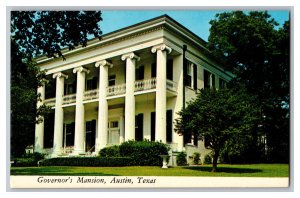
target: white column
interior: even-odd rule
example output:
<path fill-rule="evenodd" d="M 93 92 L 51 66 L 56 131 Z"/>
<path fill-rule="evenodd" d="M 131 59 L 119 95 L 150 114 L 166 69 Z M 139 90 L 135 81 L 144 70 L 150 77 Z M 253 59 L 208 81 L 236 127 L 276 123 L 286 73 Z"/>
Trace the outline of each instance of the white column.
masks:
<path fill-rule="evenodd" d="M 108 139 L 108 105 L 106 97 L 107 93 L 108 81 L 108 66 L 112 67 L 113 65 L 107 61 L 103 60 L 101 61 L 96 62 L 95 66 L 100 68 L 99 69 L 99 96 L 98 117 L 98 133 L 96 139 L 96 143 L 95 152 L 98 153 L 102 148 L 106 147 Z"/>
<path fill-rule="evenodd" d="M 54 130 L 53 150 L 53 155 L 59 155 L 61 152 L 63 137 L 63 121 L 64 117 L 62 105 L 63 101 L 64 89 L 64 79 L 67 78 L 68 78 L 68 76 L 60 72 L 53 74 L 53 78 L 56 78 L 56 92 L 55 111 Z"/>
<path fill-rule="evenodd" d="M 167 54 L 167 50 L 169 54 L 171 52 L 171 48 L 170 48 L 164 44 L 161 45 L 157 46 L 155 46 L 151 49 L 152 53 L 157 53 L 157 74 L 156 85 L 157 83 L 156 90 L 156 116 L 155 120 L 156 124 L 155 139 L 157 141 L 161 141 L 166 144 L 166 106 L 167 102 L 166 93 L 166 74 Z"/>
<path fill-rule="evenodd" d="M 138 56 L 133 53 L 127 53 L 129 54 L 124 54 L 121 58 L 124 62 L 126 59 L 126 84 L 125 105 L 125 121 L 126 119 L 125 126 L 125 141 L 130 140 L 134 140 L 135 138 L 135 98 L 134 94 L 135 84 L 135 67 L 136 61 L 139 61 L 140 59 Z"/>
<path fill-rule="evenodd" d="M 120 116 L 120 123 L 119 127 L 120 131 L 120 137 L 119 142 L 122 143 L 123 143 L 125 139 L 124 136 L 125 136 L 124 125 L 125 124 L 124 121 L 124 116 L 122 116 L 124 115 Z"/>
<path fill-rule="evenodd" d="M 35 140 L 34 151 L 37 152 L 42 152 L 44 147 L 44 120 L 36 124 L 35 129 Z M 37 93 L 40 94 L 40 99 L 41 100 L 37 101 L 37 109 L 44 104 L 45 96 L 45 85 L 43 85 L 39 87 L 38 86 Z"/>
<path fill-rule="evenodd" d="M 76 101 L 75 122 L 75 129 L 74 150 L 74 155 L 78 154 L 83 153 L 85 152 L 84 148 L 85 148 L 84 142 L 85 132 L 85 125 L 84 121 L 85 113 L 83 101 L 85 88 L 85 81 L 86 73 L 89 73 L 89 70 L 88 70 L 83 67 L 78 67 L 74 69 L 73 68 L 73 73 L 77 73 L 77 80 L 76 97 Z"/>

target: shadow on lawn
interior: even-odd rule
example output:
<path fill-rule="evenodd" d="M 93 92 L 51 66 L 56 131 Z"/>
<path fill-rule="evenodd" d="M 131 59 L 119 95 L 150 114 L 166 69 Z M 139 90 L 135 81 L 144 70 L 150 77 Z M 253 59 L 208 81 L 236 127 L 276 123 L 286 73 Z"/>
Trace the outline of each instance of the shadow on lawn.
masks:
<path fill-rule="evenodd" d="M 238 173 L 236 174 L 243 173 L 255 173 L 262 172 L 262 170 L 258 169 L 243 168 L 229 167 L 217 167 L 217 172 L 222 173 Z M 212 168 L 213 167 L 203 166 L 192 166 L 190 167 L 183 167 L 186 169 L 200 171 L 207 172 L 211 172 Z"/>
<path fill-rule="evenodd" d="M 57 175 L 70 176 L 120 176 L 116 174 L 107 174 L 99 172 L 85 172 L 83 171 L 79 173 L 77 172 L 72 172 L 72 170 L 69 171 L 64 169 L 59 168 L 55 169 L 51 168 L 46 168 L 42 167 L 44 168 L 28 168 L 14 169 L 10 171 L 10 175 L 49 175 L 53 176 Z"/>

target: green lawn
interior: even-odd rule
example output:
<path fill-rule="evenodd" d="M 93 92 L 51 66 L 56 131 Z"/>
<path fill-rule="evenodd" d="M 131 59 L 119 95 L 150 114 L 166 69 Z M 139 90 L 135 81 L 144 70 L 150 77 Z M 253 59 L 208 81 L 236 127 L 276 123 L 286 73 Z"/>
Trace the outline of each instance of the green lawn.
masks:
<path fill-rule="evenodd" d="M 218 165 L 218 172 L 214 173 L 210 172 L 211 168 L 211 165 L 194 166 L 184 167 L 178 167 L 163 169 L 159 167 L 145 166 L 115 167 L 11 167 L 11 175 L 59 175 L 94 176 L 213 176 L 236 177 L 289 177 L 289 164 L 262 164 L 240 165 L 223 165 Z"/>

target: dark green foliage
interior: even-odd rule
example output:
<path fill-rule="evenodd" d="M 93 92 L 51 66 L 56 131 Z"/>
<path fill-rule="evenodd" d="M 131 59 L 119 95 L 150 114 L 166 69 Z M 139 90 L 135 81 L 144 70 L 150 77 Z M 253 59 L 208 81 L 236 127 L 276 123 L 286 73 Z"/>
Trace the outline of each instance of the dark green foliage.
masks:
<path fill-rule="evenodd" d="M 212 160 L 211 155 L 207 154 L 206 156 L 205 154 L 204 160 L 204 164 L 212 164 Z"/>
<path fill-rule="evenodd" d="M 193 154 L 193 161 L 195 165 L 201 164 L 200 163 L 200 153 L 196 152 Z"/>
<path fill-rule="evenodd" d="M 40 153 L 34 152 L 36 153 L 29 154 L 25 154 L 23 158 L 15 158 L 11 160 L 15 162 L 11 165 L 14 167 L 25 167 L 38 166 L 38 161 L 42 160 L 44 159 L 44 155 Z"/>
<path fill-rule="evenodd" d="M 177 156 L 176 161 L 178 166 L 186 166 L 187 165 L 187 161 L 186 156 L 188 155 L 184 152 L 180 152 Z"/>
<path fill-rule="evenodd" d="M 256 160 L 265 159 L 269 162 L 282 162 L 287 163 L 289 160 L 289 129 L 290 115 L 289 111 L 290 89 L 290 22 L 286 21 L 283 26 L 278 28 L 278 23 L 272 19 L 267 12 L 260 12 L 254 11 L 250 12 L 235 11 L 217 14 L 215 19 L 210 21 L 211 26 L 208 47 L 218 59 L 223 61 L 224 65 L 231 71 L 236 74 L 233 85 L 239 84 L 243 84 L 249 93 L 257 95 L 257 102 L 259 103 L 261 111 L 260 117 L 260 127 L 252 131 L 252 142 L 247 142 L 241 149 L 240 153 L 235 153 L 228 151 L 229 156 L 234 156 L 238 158 L 245 156 L 253 163 Z M 264 135 L 267 140 L 267 150 L 261 149 L 262 146 L 258 139 Z"/>
<path fill-rule="evenodd" d="M 143 140 L 145 141 L 129 141 L 125 142 L 120 145 L 120 155 L 123 157 L 130 157 L 132 161 L 132 164 L 142 166 L 148 166 L 146 165 L 153 166 L 161 166 L 162 164 L 162 158 L 158 155 L 164 155 L 168 154 L 169 147 L 165 144 L 160 142 L 155 142 L 147 140 Z"/>
<path fill-rule="evenodd" d="M 79 166 L 98 167 L 113 167 L 128 166 L 132 165 L 132 162 L 130 158 L 126 157 L 76 157 L 68 157 L 64 158 L 60 157 L 62 158 L 56 158 L 46 159 L 41 162 L 40 166 Z"/>
<path fill-rule="evenodd" d="M 89 35 L 99 39 L 102 33 L 99 27 L 99 22 L 102 21 L 101 15 L 101 11 L 11 11 L 11 34 L 16 43 L 20 46 L 20 50 L 29 57 L 32 57 L 40 55 L 46 55 L 49 57 L 62 57 L 62 48 L 67 47 L 71 50 L 78 46 L 86 47 Z"/>
<path fill-rule="evenodd" d="M 118 145 L 114 145 L 114 146 L 107 147 L 100 150 L 99 153 L 100 157 L 120 157 L 120 150 Z"/>
<path fill-rule="evenodd" d="M 226 88 L 218 90 L 212 89 L 203 89 L 198 93 L 197 98 L 188 103 L 187 107 L 178 113 L 180 117 L 175 120 L 175 129 L 178 133 L 190 136 L 195 135 L 200 139 L 206 141 L 209 149 L 212 151 L 213 161 L 213 171 L 216 171 L 218 157 L 220 153 L 224 148 L 227 142 L 232 141 L 234 138 L 236 144 L 251 139 L 251 135 L 252 129 L 258 125 L 259 109 L 256 103 L 256 99 L 254 96 L 247 94 L 246 90 L 242 87 Z"/>
<path fill-rule="evenodd" d="M 11 103 L 10 107 L 11 113 L 11 154 L 14 158 L 23 156 L 26 146 L 34 144 L 34 138 L 35 124 L 43 120 L 43 116 L 49 112 L 49 108 L 44 105 L 36 110 L 36 104 L 40 97 L 37 93 L 37 88 L 45 84 L 45 73 L 40 71 L 35 65 L 33 58 L 39 55 L 46 55 L 49 57 L 57 57 L 62 56 L 61 50 L 63 46 L 72 49 L 80 45 L 86 47 L 88 36 L 93 35 L 98 38 L 101 32 L 98 22 L 102 20 L 100 11 L 77 12 L 73 11 L 62 11 L 58 12 L 54 11 L 11 11 L 11 32 L 10 36 L 11 44 L 11 95 Z"/>

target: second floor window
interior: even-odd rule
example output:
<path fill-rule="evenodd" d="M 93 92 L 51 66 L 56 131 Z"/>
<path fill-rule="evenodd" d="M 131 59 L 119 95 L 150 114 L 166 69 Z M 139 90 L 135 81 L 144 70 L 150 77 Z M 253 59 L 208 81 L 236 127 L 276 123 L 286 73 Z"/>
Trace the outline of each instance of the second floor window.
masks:
<path fill-rule="evenodd" d="M 226 81 L 220 78 L 219 81 L 219 89 L 222 89 L 226 87 Z"/>
<path fill-rule="evenodd" d="M 135 72 L 137 73 L 135 73 L 136 77 L 135 76 L 136 80 L 143 80 L 144 78 L 144 65 L 142 65 L 140 66 L 138 68 L 137 67 Z"/>
<path fill-rule="evenodd" d="M 198 84 L 197 79 L 198 81 L 197 76 L 197 65 L 191 62 L 188 62 L 187 66 L 186 67 L 185 82 L 185 86 L 187 86 L 195 90 L 197 90 L 197 82 Z"/>
<path fill-rule="evenodd" d="M 86 90 L 90 90 L 97 89 L 97 85 L 98 79 L 99 78 L 95 77 L 91 79 L 88 79 L 86 82 Z"/>
<path fill-rule="evenodd" d="M 205 70 L 204 71 L 204 89 L 211 88 L 215 88 L 215 75 Z"/>
<path fill-rule="evenodd" d="M 116 82 L 115 83 L 116 79 L 116 75 L 110 75 L 108 78 L 108 86 L 114 86 Z"/>

